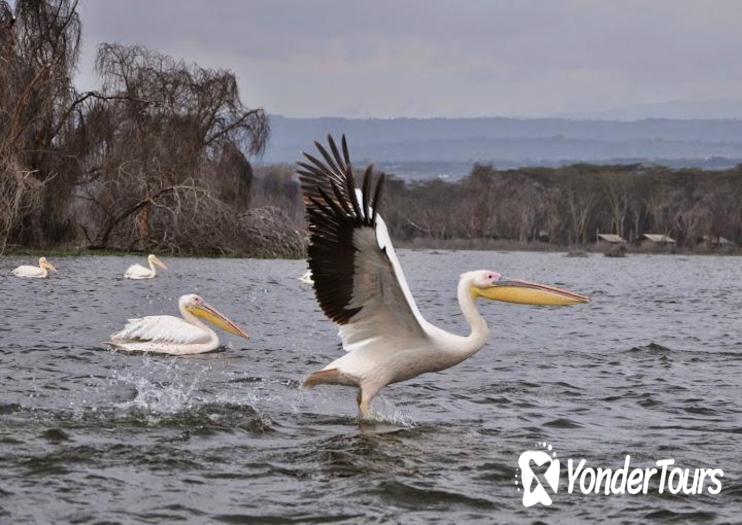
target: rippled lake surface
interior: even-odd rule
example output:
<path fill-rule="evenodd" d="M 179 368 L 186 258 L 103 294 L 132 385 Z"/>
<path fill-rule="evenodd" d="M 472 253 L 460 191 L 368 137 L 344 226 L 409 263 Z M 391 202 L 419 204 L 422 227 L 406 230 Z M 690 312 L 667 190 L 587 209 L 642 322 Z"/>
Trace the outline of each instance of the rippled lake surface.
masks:
<path fill-rule="evenodd" d="M 354 391 L 341 387 L 298 388 L 303 377 L 341 354 L 335 330 L 316 306 L 311 289 L 296 280 L 304 269 L 304 261 L 169 259 L 170 271 L 151 281 L 124 281 L 119 277 L 134 258 L 52 258 L 60 272 L 47 280 L 17 280 L 6 272 L 29 258 L 0 258 L 0 523 L 158 523 L 162 522 L 281 523 L 624 522 L 739 522 L 742 503 L 742 264 L 741 258 L 660 256 L 566 258 L 563 254 L 402 251 L 400 257 L 422 313 L 431 321 L 460 334 L 467 330 L 454 297 L 460 272 L 487 267 L 509 276 L 562 285 L 593 296 L 593 303 L 559 310 L 490 303 L 480 305 L 494 335 L 483 351 L 453 369 L 389 387 L 375 401 L 378 423 L 358 426 Z M 552 506 L 524 508 L 515 480 L 518 456 L 537 442 L 549 442 L 560 458 L 584 458 L 594 466 L 620 467 L 628 453 L 634 466 L 652 466 L 657 459 L 674 458 L 678 466 L 724 468 L 723 489 L 719 495 L 685 496 L 659 495 L 617 496 L 566 494 L 564 478 Z M 130 317 L 177 312 L 176 299 L 183 293 L 198 293 L 251 333 L 250 342 L 223 335 L 224 351 L 188 359 L 110 352 L 101 343 Z"/>

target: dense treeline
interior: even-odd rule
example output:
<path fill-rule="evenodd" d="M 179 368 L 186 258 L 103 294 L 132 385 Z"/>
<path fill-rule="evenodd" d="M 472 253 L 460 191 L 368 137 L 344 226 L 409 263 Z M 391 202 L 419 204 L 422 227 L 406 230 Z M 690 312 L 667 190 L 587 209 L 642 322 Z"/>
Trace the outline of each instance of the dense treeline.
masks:
<path fill-rule="evenodd" d="M 455 185 L 439 181 L 408 187 L 397 182 L 388 215 L 397 234 L 407 239 L 421 234 L 435 238 L 490 238 L 516 240 L 522 242 L 541 240 L 564 245 L 583 244 L 594 241 L 596 232 L 615 233 L 631 241 L 645 233 L 661 233 L 675 238 L 681 247 L 694 247 L 704 236 L 742 241 L 742 167 L 727 171 L 713 172 L 694 170 L 675 171 L 660 167 L 576 165 L 557 168 L 527 168 L 499 171 L 490 166 L 478 165 L 467 178 Z"/>
<path fill-rule="evenodd" d="M 214 253 L 298 255 L 303 251 L 303 237 L 281 209 L 250 206 L 253 176 L 248 157 L 263 152 L 269 136 L 269 120 L 263 110 L 243 106 L 235 77 L 230 71 L 201 68 L 137 46 L 101 44 L 95 65 L 102 82 L 99 90 L 80 93 L 74 88 L 72 77 L 80 52 L 81 22 L 73 0 L 18 0 L 14 13 L 5 0 L 0 0 L 0 253 L 9 245 L 32 246 L 84 245 L 94 248 L 144 249 L 185 253 Z"/>
<path fill-rule="evenodd" d="M 606 166 L 581 164 L 556 168 L 524 168 L 512 170 L 498 170 L 488 165 L 476 165 L 469 176 L 457 182 L 436 181 L 408 183 L 392 176 L 386 180 L 382 212 L 394 238 L 405 241 L 418 240 L 424 245 L 426 240 L 497 239 L 525 243 L 537 241 L 561 245 L 580 245 L 594 242 L 596 232 L 615 233 L 631 241 L 646 233 L 666 234 L 676 239 L 680 247 L 695 248 L 704 237 L 712 240 L 721 237 L 738 242 L 742 241 L 742 166 L 726 171 L 681 170 L 635 165 Z M 258 169 L 260 173 L 269 172 L 274 190 L 269 200 L 284 209 L 296 210 L 292 217 L 299 221 L 302 204 L 289 165 Z"/>

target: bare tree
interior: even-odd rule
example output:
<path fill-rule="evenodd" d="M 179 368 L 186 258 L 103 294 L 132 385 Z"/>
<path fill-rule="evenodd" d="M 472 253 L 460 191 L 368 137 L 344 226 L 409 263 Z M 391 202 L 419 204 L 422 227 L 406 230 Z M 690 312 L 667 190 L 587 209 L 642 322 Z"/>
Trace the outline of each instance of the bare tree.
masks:
<path fill-rule="evenodd" d="M 598 201 L 598 195 L 591 181 L 583 175 L 571 175 L 563 190 L 563 194 L 567 208 L 570 221 L 571 231 L 570 243 L 585 243 L 588 230 L 588 226 L 594 209 Z"/>
<path fill-rule="evenodd" d="M 248 209 L 253 172 L 245 154 L 259 154 L 265 147 L 269 131 L 267 116 L 262 109 L 248 109 L 241 103 L 234 75 L 229 71 L 204 69 L 140 47 L 104 44 L 98 49 L 97 68 L 103 79 L 103 90 L 86 101 L 85 121 L 79 132 L 85 143 L 84 179 L 80 183 L 77 196 L 87 204 L 81 225 L 94 246 L 157 247 L 174 251 L 173 238 L 183 238 L 174 232 L 174 228 L 215 239 L 198 223 L 202 219 L 193 210 L 181 205 L 169 207 L 170 213 L 164 215 L 156 213 L 164 200 L 179 198 L 186 192 L 194 206 L 200 202 L 220 202 L 233 210 L 234 217 Z"/>
<path fill-rule="evenodd" d="M 65 210 L 73 176 L 69 176 L 72 159 L 66 154 L 64 144 L 72 122 L 67 109 L 74 97 L 71 76 L 79 55 L 80 21 L 76 11 L 76 2 L 65 0 L 18 0 L 14 14 L 6 0 L 0 0 L 0 178 L 0 206 L 3 218 L 0 222 L 0 250 L 14 235 L 21 242 L 39 242 L 49 239 L 58 239 L 60 227 L 65 221 Z M 55 192 L 47 191 L 50 180 L 54 180 Z"/>
<path fill-rule="evenodd" d="M 603 179 L 603 189 L 611 219 L 611 232 L 625 238 L 625 228 L 630 206 L 629 188 L 632 181 L 624 174 L 608 172 Z"/>

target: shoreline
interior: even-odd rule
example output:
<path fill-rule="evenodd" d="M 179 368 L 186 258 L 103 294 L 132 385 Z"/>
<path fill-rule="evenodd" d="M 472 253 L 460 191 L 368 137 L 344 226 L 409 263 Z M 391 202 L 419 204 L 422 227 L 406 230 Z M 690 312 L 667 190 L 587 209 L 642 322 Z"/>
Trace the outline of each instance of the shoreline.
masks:
<path fill-rule="evenodd" d="M 529 242 L 489 239 L 438 239 L 419 238 L 409 241 L 395 242 L 395 247 L 400 249 L 423 250 L 440 250 L 538 252 L 559 252 L 572 257 L 589 256 L 605 256 L 610 250 L 610 246 L 598 245 L 594 243 L 583 245 L 571 245 L 555 244 L 536 241 Z M 709 249 L 700 247 L 696 249 L 671 247 L 649 247 L 627 244 L 625 256 L 638 255 L 678 255 L 682 256 L 695 255 L 704 256 L 708 255 L 717 256 L 742 256 L 742 246 L 733 246 L 716 249 Z"/>
<path fill-rule="evenodd" d="M 487 239 L 439 239 L 417 238 L 412 240 L 395 242 L 395 248 L 416 251 L 436 250 L 449 251 L 488 251 L 511 252 L 543 252 L 562 253 L 568 257 L 606 256 L 608 248 L 594 244 L 573 246 L 540 242 L 527 242 Z M 63 258 L 64 257 L 106 257 L 110 256 L 129 257 L 141 257 L 151 252 L 109 249 L 63 248 L 12 247 L 0 255 L 4 257 L 38 257 L 42 256 Z M 742 256 L 742 247 L 736 246 L 717 249 L 695 249 L 681 248 L 647 247 L 628 245 L 625 257 L 636 255 L 721 256 Z M 236 259 L 270 259 L 303 260 L 305 257 L 250 257 L 226 254 L 217 255 L 209 254 L 176 254 L 154 251 L 157 255 L 173 258 Z"/>

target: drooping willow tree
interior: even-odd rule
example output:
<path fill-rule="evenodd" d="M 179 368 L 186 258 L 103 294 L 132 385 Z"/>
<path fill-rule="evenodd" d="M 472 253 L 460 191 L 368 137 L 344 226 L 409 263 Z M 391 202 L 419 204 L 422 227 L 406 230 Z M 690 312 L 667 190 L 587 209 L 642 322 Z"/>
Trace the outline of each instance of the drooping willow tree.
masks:
<path fill-rule="evenodd" d="M 224 229 L 215 218 L 217 214 L 195 213 L 195 209 L 182 206 L 184 198 L 194 203 L 209 199 L 227 206 L 236 214 L 246 211 L 249 205 L 252 171 L 246 155 L 260 154 L 265 147 L 269 133 L 268 117 L 263 110 L 246 108 L 241 101 L 235 75 L 229 71 L 202 68 L 138 46 L 102 44 L 99 48 L 96 66 L 103 82 L 102 90 L 88 98 L 84 124 L 78 131 L 86 146 L 85 178 L 80 185 L 81 197 L 88 203 L 85 209 L 90 220 L 84 229 L 94 246 L 108 246 L 115 239 L 115 244 L 168 246 L 191 245 L 196 231 L 195 223 L 210 224 L 213 231 L 205 237 L 214 239 Z"/>
<path fill-rule="evenodd" d="M 18 0 L 14 13 L 7 1 L 0 0 L 0 252 L 12 236 L 21 241 L 37 242 L 60 236 L 70 222 L 66 214 L 72 187 L 76 178 L 75 160 L 66 153 L 68 135 L 76 123 L 70 110 L 76 96 L 72 83 L 72 75 L 79 56 L 81 25 L 74 0 Z M 55 190 L 49 190 L 53 180 Z"/>

